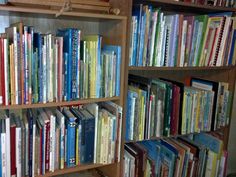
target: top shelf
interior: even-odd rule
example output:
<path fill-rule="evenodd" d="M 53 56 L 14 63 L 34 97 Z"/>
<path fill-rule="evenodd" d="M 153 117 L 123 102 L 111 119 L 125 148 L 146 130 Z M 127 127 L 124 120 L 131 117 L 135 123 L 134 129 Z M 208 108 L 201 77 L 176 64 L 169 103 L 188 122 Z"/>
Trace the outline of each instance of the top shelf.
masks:
<path fill-rule="evenodd" d="M 137 5 L 138 3 L 147 4 L 151 4 L 155 6 L 156 7 L 161 6 L 163 10 L 181 12 L 197 13 L 200 14 L 208 13 L 227 12 L 236 12 L 236 8 L 222 7 L 216 6 L 202 5 L 191 3 L 182 2 L 178 1 L 170 0 L 135 0 L 134 1 Z"/>
<path fill-rule="evenodd" d="M 26 7 L 22 7 L 7 5 L 0 5 L 0 11 L 3 12 L 13 12 L 17 13 L 38 14 L 47 15 L 51 16 L 55 18 L 56 14 L 60 11 L 59 10 L 47 9 L 38 8 Z M 59 18 L 72 17 L 79 17 L 88 19 L 101 20 L 126 20 L 127 18 L 126 16 L 116 15 L 107 14 L 93 13 L 79 12 L 75 12 L 71 11 L 73 12 L 63 12 L 59 17 Z"/>

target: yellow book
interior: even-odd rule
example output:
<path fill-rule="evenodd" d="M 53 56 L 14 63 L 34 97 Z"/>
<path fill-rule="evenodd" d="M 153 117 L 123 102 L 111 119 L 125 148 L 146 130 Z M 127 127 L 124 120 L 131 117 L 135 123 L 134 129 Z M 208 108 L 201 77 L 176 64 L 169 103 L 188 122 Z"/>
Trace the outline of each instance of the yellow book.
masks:
<path fill-rule="evenodd" d="M 200 132 L 200 126 L 199 128 L 200 122 L 200 117 L 199 119 L 200 115 L 200 111 L 201 103 L 200 105 L 201 101 L 201 94 L 197 94 L 197 108 L 196 112 L 195 127 L 195 132 Z"/>
<path fill-rule="evenodd" d="M 90 98 L 94 98 L 99 97 L 99 95 L 100 85 L 98 85 L 97 78 L 99 79 L 99 75 L 97 72 L 99 67 L 98 64 L 98 60 L 100 56 L 98 55 L 100 55 L 98 51 L 101 51 L 101 49 L 98 43 L 99 40 L 100 42 L 100 36 L 98 35 L 88 35 L 84 37 L 84 40 L 87 41 L 88 45 L 88 53 L 90 57 L 89 56 L 90 68 L 90 76 L 89 80 L 90 90 L 89 88 L 90 94 Z M 100 84 L 100 79 L 99 82 Z"/>
<path fill-rule="evenodd" d="M 10 93 L 10 97 L 12 106 L 14 103 L 15 105 L 15 77 L 14 62 L 14 56 L 13 54 L 14 50 L 14 46 L 12 43 L 10 46 L 10 88 L 11 86 Z"/>

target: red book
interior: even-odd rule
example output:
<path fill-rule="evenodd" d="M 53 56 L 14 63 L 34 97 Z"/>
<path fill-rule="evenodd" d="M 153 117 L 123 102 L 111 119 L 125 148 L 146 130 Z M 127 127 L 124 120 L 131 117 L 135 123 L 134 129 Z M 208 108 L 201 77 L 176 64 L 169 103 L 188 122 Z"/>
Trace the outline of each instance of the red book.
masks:
<path fill-rule="evenodd" d="M 178 134 L 178 130 L 179 122 L 178 124 L 179 116 L 179 110 L 180 94 L 180 88 L 178 86 L 174 85 L 172 95 L 173 100 L 172 101 L 172 113 L 170 125 L 170 134 L 172 135 L 176 135 Z"/>
<path fill-rule="evenodd" d="M 38 164 L 40 168 L 40 176 L 42 173 L 43 165 L 42 167 L 43 163 L 43 129 L 41 128 L 39 129 L 40 139 L 40 149 L 39 147 L 40 151 L 39 154 L 40 152 L 40 161 L 39 159 L 40 164 Z"/>
<path fill-rule="evenodd" d="M 47 122 L 46 125 L 46 144 L 45 148 L 46 146 L 45 153 L 45 170 L 48 171 L 49 169 L 50 152 L 50 122 Z"/>
<path fill-rule="evenodd" d="M 6 104 L 5 97 L 5 74 L 4 65 L 5 67 L 4 58 L 4 38 L 1 38 L 0 44 L 1 46 L 1 52 L 0 50 L 1 54 L 1 60 L 0 58 L 1 66 L 1 70 L 0 68 L 1 73 L 1 77 L 2 93 L 2 99 L 0 102 L 3 101 L 1 102 L 5 105 Z"/>
<path fill-rule="evenodd" d="M 10 145 L 11 161 L 11 175 L 16 175 L 16 125 L 14 119 L 11 118 L 10 121 L 11 126 L 10 127 L 10 141 L 11 147 Z"/>
<path fill-rule="evenodd" d="M 3 76 L 4 72 L 3 67 L 4 69 L 4 62 L 3 64 L 4 60 L 4 48 L 3 39 L 1 36 L 0 41 L 0 105 L 4 103 L 3 99 L 3 95 L 4 91 L 3 92 L 4 84 L 3 86 L 4 82 L 4 78 Z"/>

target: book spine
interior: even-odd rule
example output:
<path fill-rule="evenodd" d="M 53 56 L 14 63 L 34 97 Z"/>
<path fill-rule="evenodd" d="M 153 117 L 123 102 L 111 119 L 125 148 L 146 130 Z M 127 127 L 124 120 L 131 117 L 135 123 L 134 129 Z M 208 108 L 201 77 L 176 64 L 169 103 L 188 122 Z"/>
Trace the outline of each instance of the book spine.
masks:
<path fill-rule="evenodd" d="M 67 153 L 66 151 L 67 155 L 67 159 L 66 164 L 67 162 L 67 167 L 73 167 L 75 164 L 75 129 L 76 123 L 74 122 L 67 122 Z"/>
<path fill-rule="evenodd" d="M 4 79 L 3 81 L 4 77 L 4 68 L 3 70 L 4 66 L 4 60 L 3 56 L 4 56 L 3 46 L 4 48 L 3 43 L 3 38 L 0 38 L 0 75 L 1 73 L 0 78 L 0 105 L 3 104 L 4 104 L 4 95 L 3 97 L 4 91 Z"/>
<path fill-rule="evenodd" d="M 69 86 L 68 77 L 68 73 L 69 75 L 68 70 L 68 64 L 69 66 L 68 61 L 68 54 L 66 53 L 64 53 L 64 63 L 63 61 L 64 69 L 63 73 L 64 77 L 63 76 L 64 80 L 64 91 L 63 89 L 64 96 L 63 100 L 66 101 L 68 101 L 68 84 Z"/>
<path fill-rule="evenodd" d="M 65 156 L 65 147 L 64 149 L 65 145 L 65 117 L 63 117 L 65 116 L 61 117 L 60 128 L 60 169 L 64 169 L 65 158 L 64 154 Z"/>
<path fill-rule="evenodd" d="M 1 173 L 2 177 L 7 177 L 7 163 L 6 165 L 7 161 L 6 163 L 7 158 L 6 145 L 6 133 L 1 133 L 1 146 L 0 144 L 1 148 L 1 167 L 2 165 Z"/>
<path fill-rule="evenodd" d="M 78 60 L 78 46 L 77 48 L 78 44 L 78 30 L 74 29 L 72 31 L 72 60 L 71 67 L 72 71 L 70 72 L 72 72 L 71 81 L 72 81 L 71 88 L 71 96 L 72 100 L 76 99 L 77 98 L 78 88 L 77 80 Z"/>
<path fill-rule="evenodd" d="M 11 127 L 10 130 L 11 140 L 10 138 L 11 146 L 11 151 L 10 149 L 11 155 L 11 175 L 14 175 L 12 176 L 16 175 L 16 127 L 14 126 L 15 127 Z"/>
<path fill-rule="evenodd" d="M 16 171 L 17 169 L 16 174 L 18 176 L 22 176 L 21 167 L 21 144 L 22 146 L 21 140 L 22 142 L 21 137 L 21 128 L 16 128 Z"/>
<path fill-rule="evenodd" d="M 46 125 L 46 135 L 45 150 L 45 171 L 49 171 L 50 154 L 50 125 L 51 127 L 50 122 L 47 122 Z"/>

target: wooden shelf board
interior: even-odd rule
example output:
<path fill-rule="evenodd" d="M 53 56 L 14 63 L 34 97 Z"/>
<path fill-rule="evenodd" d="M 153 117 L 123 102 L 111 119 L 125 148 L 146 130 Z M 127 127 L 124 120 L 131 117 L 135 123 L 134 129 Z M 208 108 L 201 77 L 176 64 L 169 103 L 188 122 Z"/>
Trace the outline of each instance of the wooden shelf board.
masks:
<path fill-rule="evenodd" d="M 138 3 L 142 3 L 147 4 L 147 3 L 159 6 L 160 5 L 162 5 L 162 8 L 165 9 L 170 7 L 173 10 L 178 11 L 176 10 L 181 10 L 190 12 L 192 11 L 201 13 L 212 12 L 236 12 L 236 8 L 223 7 L 217 6 L 202 5 L 191 3 L 177 1 L 171 0 L 136 0 L 133 2 Z"/>
<path fill-rule="evenodd" d="M 6 5 L 0 5 L 0 11 L 13 12 L 17 12 L 37 14 L 51 15 L 55 17 L 55 15 L 59 12 L 58 10 L 46 9 L 36 8 L 22 7 Z M 128 18 L 125 16 L 116 15 L 104 14 L 94 13 L 76 12 L 63 12 L 63 14 L 59 16 L 61 17 L 65 16 L 66 17 L 79 17 L 88 18 L 99 19 L 116 20 L 125 20 Z"/>
<path fill-rule="evenodd" d="M 86 170 L 93 169 L 101 167 L 109 166 L 110 165 L 114 165 L 114 163 L 110 164 L 94 164 L 84 165 L 68 168 L 63 169 L 54 171 L 55 172 L 48 172 L 44 175 L 40 175 L 36 177 L 47 177 L 61 175 L 65 174 L 74 173 Z"/>
<path fill-rule="evenodd" d="M 170 135 L 169 137 L 165 136 L 156 137 L 152 137 L 148 139 L 140 140 L 136 140 L 138 141 L 133 140 L 125 141 L 125 143 L 129 143 L 138 142 L 150 140 L 157 140 L 163 138 L 174 138 L 183 136 L 195 134 L 200 134 L 198 133 L 200 132 L 193 132 L 195 133 L 190 133 L 182 135 L 178 134 L 179 135 Z M 204 133 L 214 132 L 218 132 L 223 131 L 229 128 L 229 125 L 227 125 L 225 126 L 220 128 L 213 131 L 201 131 L 200 133 Z"/>
<path fill-rule="evenodd" d="M 83 99 L 74 101 L 62 102 L 58 102 L 42 103 L 33 104 L 17 105 L 1 106 L 0 105 L 0 110 L 7 109 L 19 109 L 36 108 L 50 107 L 65 106 L 69 106 L 83 104 L 93 103 L 97 102 L 112 101 L 117 101 L 121 98 L 119 97 L 112 97 L 110 98 L 99 98 Z"/>
<path fill-rule="evenodd" d="M 144 71 L 184 71 L 191 70 L 195 71 L 208 70 L 208 71 L 211 70 L 226 70 L 233 69 L 236 67 L 234 66 L 228 66 L 212 67 L 134 67 L 132 66 L 127 69 L 130 71 L 139 71 L 137 70 Z"/>

